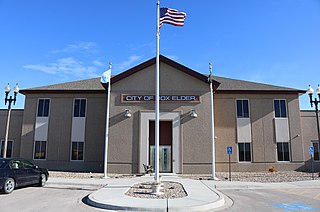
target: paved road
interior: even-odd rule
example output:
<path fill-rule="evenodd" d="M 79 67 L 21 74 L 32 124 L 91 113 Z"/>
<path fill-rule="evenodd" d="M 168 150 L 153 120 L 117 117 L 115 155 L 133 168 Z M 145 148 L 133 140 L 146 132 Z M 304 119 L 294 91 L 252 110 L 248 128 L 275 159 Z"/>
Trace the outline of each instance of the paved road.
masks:
<path fill-rule="evenodd" d="M 70 185 L 59 185 L 55 186 L 49 185 L 43 188 L 37 187 L 33 187 L 23 188 L 15 190 L 9 195 L 0 194 L 0 212 L 44 212 L 42 211 L 51 212 L 55 212 L 59 211 L 64 212 L 96 212 L 101 210 L 93 208 L 84 204 L 82 201 L 83 198 L 94 191 L 100 187 L 96 186 L 84 186 L 82 189 L 80 186 Z"/>
<path fill-rule="evenodd" d="M 309 182 L 301 182 L 286 184 L 274 184 L 269 186 L 255 187 L 256 186 L 246 188 L 243 183 L 243 185 L 233 189 L 231 187 L 221 186 L 219 190 L 229 197 L 233 200 L 232 206 L 223 210 L 227 212 L 236 211 L 257 211 L 261 212 L 266 211 L 280 211 L 320 211 L 320 187 L 319 181 L 315 183 Z"/>
<path fill-rule="evenodd" d="M 248 212 L 253 211 L 260 211 L 258 212 L 271 211 L 320 211 L 320 181 L 308 182 L 289 183 L 273 184 L 269 184 L 229 182 L 216 182 L 217 189 L 222 192 L 233 200 L 221 211 L 232 212 L 244 211 Z M 82 202 L 83 198 L 103 185 L 104 181 L 98 182 L 96 184 L 91 181 L 78 184 L 71 180 L 67 180 L 62 185 L 52 181 L 43 188 L 37 187 L 31 187 L 14 190 L 12 194 L 8 195 L 0 194 L 0 212 L 41 212 L 39 211 L 54 212 L 58 211 L 65 212 L 100 212 L 104 210 L 94 208 L 87 205 Z"/>

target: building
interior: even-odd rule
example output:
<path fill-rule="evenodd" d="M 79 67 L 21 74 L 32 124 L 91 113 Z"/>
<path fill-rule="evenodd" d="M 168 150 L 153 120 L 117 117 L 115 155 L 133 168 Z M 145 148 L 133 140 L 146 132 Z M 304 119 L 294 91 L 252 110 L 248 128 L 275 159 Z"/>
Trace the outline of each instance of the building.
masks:
<path fill-rule="evenodd" d="M 310 124 L 309 119 L 315 121 L 315 115 L 310 112 L 301 112 L 299 108 L 299 95 L 306 92 L 301 90 L 214 76 L 215 155 L 216 161 L 216 171 L 227 171 L 229 157 L 226 150 L 227 146 L 232 146 L 231 162 L 233 171 L 264 171 L 273 166 L 280 170 L 308 170 L 310 163 L 308 147 L 314 143 L 319 158 L 315 125 Z M 100 77 L 86 80 L 26 89 L 20 92 L 25 95 L 25 109 L 14 111 L 14 123 L 11 127 L 9 138 L 13 141 L 12 155 L 29 159 L 52 170 L 85 171 L 103 171 L 104 161 L 107 91 L 100 83 Z M 210 92 L 207 76 L 193 70 L 163 56 L 160 56 L 160 163 L 160 172 L 185 173 L 211 173 L 212 162 L 211 157 L 211 137 Z M 154 129 L 155 57 L 111 78 L 109 143 L 108 148 L 108 173 L 144 173 L 143 164 L 152 164 L 154 152 Z M 1 135 L 4 135 L 5 111 L 0 111 Z M 315 168 L 319 168 L 318 162 Z"/>

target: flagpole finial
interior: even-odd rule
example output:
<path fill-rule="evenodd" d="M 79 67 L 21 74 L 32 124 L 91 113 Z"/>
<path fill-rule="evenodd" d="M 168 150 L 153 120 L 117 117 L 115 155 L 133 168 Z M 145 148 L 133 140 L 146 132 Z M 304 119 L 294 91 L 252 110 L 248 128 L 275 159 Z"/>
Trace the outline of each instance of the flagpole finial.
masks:
<path fill-rule="evenodd" d="M 109 69 L 112 69 L 112 62 L 110 60 L 109 65 Z"/>

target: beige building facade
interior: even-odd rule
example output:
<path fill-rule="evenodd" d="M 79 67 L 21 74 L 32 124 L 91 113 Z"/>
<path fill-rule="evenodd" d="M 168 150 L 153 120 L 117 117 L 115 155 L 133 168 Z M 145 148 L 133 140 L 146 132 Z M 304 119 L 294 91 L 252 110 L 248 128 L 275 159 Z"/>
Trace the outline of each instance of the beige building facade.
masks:
<path fill-rule="evenodd" d="M 233 171 L 267 171 L 272 165 L 279 170 L 308 170 L 310 159 L 307 148 L 317 140 L 313 122 L 315 115 L 310 112 L 301 112 L 299 108 L 299 96 L 306 91 L 221 77 L 214 77 L 215 157 L 217 171 L 228 171 L 227 147 L 232 146 L 231 163 Z M 16 123 L 10 126 L 10 139 L 14 140 L 13 157 L 24 157 L 52 170 L 103 172 L 104 166 L 107 96 L 107 86 L 102 85 L 99 78 L 85 80 L 22 90 L 21 93 L 25 95 L 25 110 L 14 111 Z M 160 57 L 160 171 L 172 173 L 211 173 L 212 162 L 211 139 L 210 91 L 207 77 L 163 56 Z M 112 77 L 111 82 L 109 139 L 108 148 L 108 173 L 144 173 L 143 164 L 154 164 L 154 129 L 155 57 L 139 65 Z M 6 112 L 0 110 L 1 132 L 3 132 Z"/>

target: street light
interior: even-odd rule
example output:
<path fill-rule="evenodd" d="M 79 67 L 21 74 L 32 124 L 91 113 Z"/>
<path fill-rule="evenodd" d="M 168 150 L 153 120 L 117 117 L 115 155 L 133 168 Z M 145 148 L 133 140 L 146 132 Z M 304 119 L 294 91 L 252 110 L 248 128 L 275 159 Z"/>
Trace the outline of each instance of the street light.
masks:
<path fill-rule="evenodd" d="M 309 86 L 309 87 L 307 91 L 307 95 L 308 94 L 310 98 L 310 103 L 312 108 L 314 103 L 315 107 L 316 119 L 317 125 L 318 137 L 319 147 L 320 145 L 320 134 L 319 121 L 319 117 L 318 112 L 319 114 L 318 105 L 320 101 L 320 85 L 318 85 L 318 87 L 316 91 L 317 95 L 318 93 L 319 100 L 316 98 L 312 99 L 312 94 L 313 96 L 314 91 L 310 85 Z"/>
<path fill-rule="evenodd" d="M 19 92 L 19 88 L 18 84 L 15 85 L 14 90 L 14 97 L 10 96 L 8 99 L 8 96 L 11 90 L 9 84 L 8 82 L 8 84 L 5 88 L 5 104 L 6 106 L 8 102 L 8 111 L 7 122 L 5 136 L 4 145 L 3 154 L 3 158 L 6 158 L 7 148 L 8 139 L 9 131 L 10 120 L 11 112 L 11 105 L 13 101 L 13 105 L 15 105 L 16 99 L 16 97 Z"/>

